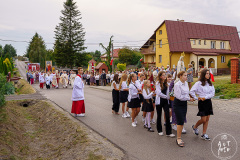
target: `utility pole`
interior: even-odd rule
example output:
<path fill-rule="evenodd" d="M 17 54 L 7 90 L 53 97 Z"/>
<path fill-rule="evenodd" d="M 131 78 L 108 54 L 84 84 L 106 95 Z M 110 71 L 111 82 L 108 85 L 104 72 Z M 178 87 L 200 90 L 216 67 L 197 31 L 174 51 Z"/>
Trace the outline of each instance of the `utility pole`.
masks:
<path fill-rule="evenodd" d="M 112 72 L 114 72 L 114 63 L 112 61 Z M 113 42 L 112 44 L 112 60 L 113 58 L 113 49 L 114 51 Z"/>

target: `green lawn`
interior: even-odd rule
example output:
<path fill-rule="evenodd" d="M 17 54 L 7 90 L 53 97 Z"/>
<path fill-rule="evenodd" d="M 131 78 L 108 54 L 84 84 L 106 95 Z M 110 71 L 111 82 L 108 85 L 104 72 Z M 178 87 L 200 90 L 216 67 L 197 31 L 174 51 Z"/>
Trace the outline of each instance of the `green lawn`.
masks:
<path fill-rule="evenodd" d="M 229 75 L 225 75 L 221 76 L 214 76 L 215 82 L 213 82 L 213 84 L 215 88 L 216 97 L 219 97 L 221 99 L 227 99 L 236 98 L 240 98 L 240 84 L 231 84 L 231 76 Z M 197 78 L 194 78 L 194 84 L 197 80 Z"/>

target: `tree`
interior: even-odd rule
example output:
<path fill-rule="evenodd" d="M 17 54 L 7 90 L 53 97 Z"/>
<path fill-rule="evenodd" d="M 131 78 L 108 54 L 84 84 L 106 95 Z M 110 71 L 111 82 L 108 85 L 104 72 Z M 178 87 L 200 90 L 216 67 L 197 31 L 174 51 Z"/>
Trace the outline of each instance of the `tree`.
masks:
<path fill-rule="evenodd" d="M 111 54 L 113 39 L 112 41 L 113 36 L 110 37 L 109 45 L 106 47 L 101 43 L 99 44 L 105 51 L 107 55 L 107 64 L 106 64 L 109 70 L 112 71 L 112 67 L 110 65 L 111 58 L 110 57 L 110 52 Z"/>
<path fill-rule="evenodd" d="M 41 68 L 45 68 L 46 52 L 47 52 L 46 50 L 46 46 L 44 41 L 42 37 L 37 33 L 35 33 L 35 34 L 31 40 L 28 47 L 27 46 L 27 50 L 25 56 L 29 58 L 29 62 L 30 61 L 34 63 L 40 63 L 41 67 Z"/>
<path fill-rule="evenodd" d="M 4 56 L 3 55 L 3 49 L 1 44 L 0 46 L 0 57 Z"/>
<path fill-rule="evenodd" d="M 120 50 L 118 55 L 119 57 L 120 62 L 122 63 L 126 63 L 128 65 L 136 65 L 141 58 L 142 58 L 142 54 L 138 51 L 136 50 L 132 50 L 132 49 L 128 47 L 124 47 L 124 48 Z"/>
<path fill-rule="evenodd" d="M 54 54 L 55 60 L 58 66 L 62 66 L 63 67 L 67 66 L 73 68 L 71 67 L 76 66 L 77 62 L 79 65 L 78 59 L 83 59 L 85 58 L 83 54 L 81 52 L 87 47 L 84 47 L 84 43 L 85 39 L 84 40 L 85 32 L 83 31 L 83 27 L 80 21 L 81 17 L 81 12 L 77 9 L 76 2 L 73 2 L 73 0 L 66 0 L 66 2 L 64 2 L 64 10 L 61 11 L 62 15 L 60 18 L 60 24 L 56 26 L 55 31 L 55 47 Z"/>
<path fill-rule="evenodd" d="M 77 60 L 76 65 L 79 66 L 83 67 L 84 66 L 88 66 L 88 63 L 92 58 L 91 54 L 87 52 L 83 52 L 85 53 L 79 54 L 77 56 Z"/>
<path fill-rule="evenodd" d="M 3 50 L 3 55 L 4 57 L 7 53 L 12 57 L 13 57 L 17 56 L 16 51 L 16 49 L 10 44 L 6 44 L 2 50 Z"/>

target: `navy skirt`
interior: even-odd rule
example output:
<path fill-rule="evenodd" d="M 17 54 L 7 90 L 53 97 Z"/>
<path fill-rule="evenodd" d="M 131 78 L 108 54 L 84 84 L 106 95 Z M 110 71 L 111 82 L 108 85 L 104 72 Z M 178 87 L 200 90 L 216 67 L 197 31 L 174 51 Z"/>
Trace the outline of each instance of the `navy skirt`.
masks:
<path fill-rule="evenodd" d="M 173 107 L 175 114 L 177 122 L 177 125 L 183 125 L 186 118 L 187 110 L 187 101 L 180 101 L 179 99 L 175 98 L 173 103 Z"/>
<path fill-rule="evenodd" d="M 204 101 L 200 101 L 202 100 L 198 101 L 198 107 L 199 111 L 197 115 L 198 116 L 202 116 L 200 117 L 204 116 L 213 115 L 213 112 L 212 103 L 211 99 L 207 99 Z"/>
<path fill-rule="evenodd" d="M 119 98 L 120 103 L 124 103 L 128 101 L 128 93 L 130 92 L 126 91 L 120 91 Z"/>
<path fill-rule="evenodd" d="M 138 98 L 131 99 L 131 102 L 128 102 L 128 107 L 131 108 L 139 108 L 140 106 L 140 102 L 139 98 Z"/>
<path fill-rule="evenodd" d="M 144 112 L 150 112 L 154 111 L 152 100 L 153 99 L 147 99 L 149 100 L 143 99 L 143 103 L 142 110 Z"/>

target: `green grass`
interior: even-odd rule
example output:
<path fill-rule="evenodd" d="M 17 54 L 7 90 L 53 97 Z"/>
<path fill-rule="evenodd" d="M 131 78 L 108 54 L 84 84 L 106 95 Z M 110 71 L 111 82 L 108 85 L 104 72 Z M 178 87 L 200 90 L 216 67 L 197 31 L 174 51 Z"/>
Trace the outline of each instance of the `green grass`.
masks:
<path fill-rule="evenodd" d="M 91 151 L 88 156 L 87 160 L 105 160 L 105 158 L 101 155 L 95 155 L 93 151 Z"/>
<path fill-rule="evenodd" d="M 214 77 L 215 81 L 214 83 L 213 81 L 213 84 L 215 88 L 215 96 L 221 99 L 227 99 L 236 98 L 240 98 L 240 84 L 231 84 L 231 76 L 229 75 L 224 75 L 222 76 L 216 76 Z M 197 78 L 194 78 L 194 84 L 197 80 Z"/>

